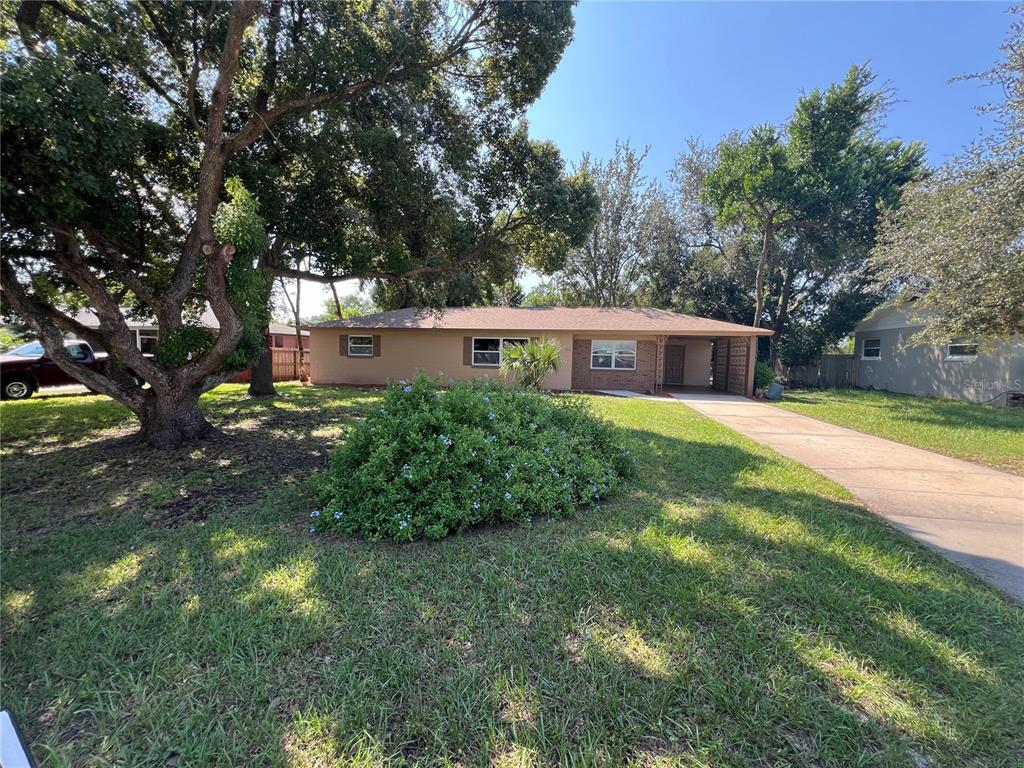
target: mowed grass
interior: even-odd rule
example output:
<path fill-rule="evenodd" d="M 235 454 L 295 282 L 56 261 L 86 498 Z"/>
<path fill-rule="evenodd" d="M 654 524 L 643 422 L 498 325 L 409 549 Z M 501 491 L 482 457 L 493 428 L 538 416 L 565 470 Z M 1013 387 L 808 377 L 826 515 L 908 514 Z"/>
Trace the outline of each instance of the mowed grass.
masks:
<path fill-rule="evenodd" d="M 224 386 L 204 401 L 226 436 L 165 456 L 129 442 L 124 411 L 98 397 L 38 399 L 3 405 L 2 700 L 16 715 L 41 764 L 56 766 L 909 766 L 1017 766 L 1024 760 L 1024 611 L 942 558 L 888 528 L 836 485 L 677 404 L 595 397 L 595 408 L 628 430 L 643 462 L 639 480 L 615 498 L 568 520 L 482 529 L 439 542 L 398 545 L 306 533 L 316 469 L 376 396 L 366 392 L 286 386 L 274 403 L 248 401 L 241 386 Z"/>
<path fill-rule="evenodd" d="M 988 406 L 974 403 L 869 390 L 836 389 L 832 390 L 804 390 L 787 392 L 777 406 L 809 416 L 871 434 L 990 466 L 1005 471 L 1024 475 L 1024 409 Z"/>

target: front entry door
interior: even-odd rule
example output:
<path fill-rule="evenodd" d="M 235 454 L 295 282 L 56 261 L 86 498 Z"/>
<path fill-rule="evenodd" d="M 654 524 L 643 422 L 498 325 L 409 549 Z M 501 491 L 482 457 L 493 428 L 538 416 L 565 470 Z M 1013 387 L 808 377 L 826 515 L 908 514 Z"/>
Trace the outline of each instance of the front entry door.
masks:
<path fill-rule="evenodd" d="M 685 345 L 669 345 L 666 347 L 665 376 L 665 381 L 666 385 L 682 385 L 685 357 Z"/>

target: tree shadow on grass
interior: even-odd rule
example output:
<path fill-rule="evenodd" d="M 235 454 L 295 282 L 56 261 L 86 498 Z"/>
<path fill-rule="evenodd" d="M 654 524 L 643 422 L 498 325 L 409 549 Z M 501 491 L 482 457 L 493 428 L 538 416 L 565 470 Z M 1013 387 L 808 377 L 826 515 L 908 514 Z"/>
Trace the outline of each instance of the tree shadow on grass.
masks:
<path fill-rule="evenodd" d="M 111 525 L 46 534 L 53 555 L 20 553 L 5 574 L 4 698 L 19 716 L 39 754 L 79 765 L 89 757 L 140 765 L 336 764 L 366 758 L 370 764 L 482 764 L 509 762 L 634 764 L 815 765 L 1013 764 L 1019 753 L 1022 633 L 1020 610 L 830 489 L 823 493 L 810 472 L 745 443 L 705 441 L 634 429 L 632 438 L 645 447 L 641 479 L 611 502 L 566 519 L 525 528 L 489 527 L 436 543 L 384 544 L 343 537 L 309 538 L 294 523 L 307 501 L 300 492 L 274 495 L 175 531 Z"/>
<path fill-rule="evenodd" d="M 139 442 L 126 410 L 112 403 L 64 403 L 60 409 L 47 404 L 39 418 L 13 432 L 5 427 L 5 458 L 0 487 L 4 500 L 4 534 L 45 532 L 72 521 L 79 523 L 108 522 L 141 513 L 153 525 L 170 526 L 200 521 L 219 511 L 255 503 L 272 487 L 297 483 L 325 466 L 328 454 L 355 420 L 361 417 L 372 396 L 350 389 L 327 396 L 304 387 L 290 386 L 277 398 L 249 398 L 242 387 L 213 391 L 204 406 L 212 422 L 224 430 L 222 434 L 170 451 L 157 451 Z"/>

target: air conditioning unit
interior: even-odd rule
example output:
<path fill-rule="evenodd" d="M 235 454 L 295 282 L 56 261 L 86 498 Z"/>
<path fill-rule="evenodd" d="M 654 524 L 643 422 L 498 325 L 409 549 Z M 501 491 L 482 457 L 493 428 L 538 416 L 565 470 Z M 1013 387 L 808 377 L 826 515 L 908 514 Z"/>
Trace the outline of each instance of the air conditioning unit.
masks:
<path fill-rule="evenodd" d="M 1024 392 L 1008 392 L 1006 396 L 1006 403 L 1007 407 L 1020 407 L 1024 408 Z"/>

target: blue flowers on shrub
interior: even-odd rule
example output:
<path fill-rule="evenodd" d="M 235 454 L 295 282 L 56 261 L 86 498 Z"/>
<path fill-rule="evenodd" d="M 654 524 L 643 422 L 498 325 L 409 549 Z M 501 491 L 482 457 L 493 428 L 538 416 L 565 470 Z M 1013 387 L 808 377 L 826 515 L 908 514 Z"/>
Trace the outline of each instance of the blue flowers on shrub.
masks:
<path fill-rule="evenodd" d="M 402 381 L 386 389 L 382 401 L 334 452 L 317 500 L 321 509 L 336 511 L 310 516 L 318 521 L 311 529 L 333 529 L 377 539 L 390 538 L 406 541 L 424 537 L 439 538 L 477 523 L 499 520 L 525 523 L 538 514 L 549 520 L 571 514 L 613 489 L 634 471 L 635 460 L 622 443 L 622 432 L 593 415 L 583 400 L 507 388 L 487 380 L 446 385 L 420 375 L 413 383 Z"/>
<path fill-rule="evenodd" d="M 310 514 L 310 518 L 317 518 L 320 516 L 320 512 L 318 509 L 314 509 Z"/>

